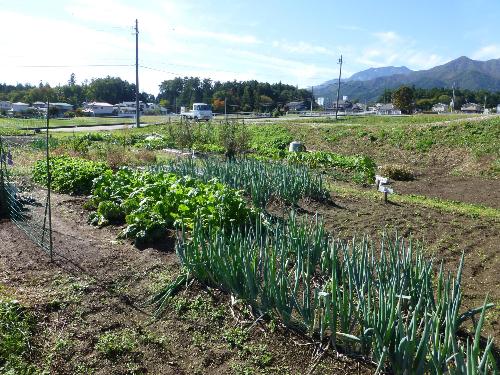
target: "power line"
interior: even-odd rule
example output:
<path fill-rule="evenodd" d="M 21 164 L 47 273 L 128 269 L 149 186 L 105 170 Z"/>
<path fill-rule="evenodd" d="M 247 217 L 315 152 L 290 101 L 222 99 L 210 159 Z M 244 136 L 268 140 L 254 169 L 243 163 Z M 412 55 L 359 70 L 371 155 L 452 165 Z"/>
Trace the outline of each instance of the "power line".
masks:
<path fill-rule="evenodd" d="M 136 65 L 134 64 L 81 64 L 79 65 L 13 65 L 13 67 L 20 68 L 67 68 L 88 67 L 128 67 Z"/>
<path fill-rule="evenodd" d="M 183 75 L 183 74 L 176 72 L 172 72 L 157 68 L 149 67 L 150 66 L 139 65 L 139 67 L 150 70 L 155 71 L 161 72 L 174 75 L 179 75 L 179 76 Z"/>

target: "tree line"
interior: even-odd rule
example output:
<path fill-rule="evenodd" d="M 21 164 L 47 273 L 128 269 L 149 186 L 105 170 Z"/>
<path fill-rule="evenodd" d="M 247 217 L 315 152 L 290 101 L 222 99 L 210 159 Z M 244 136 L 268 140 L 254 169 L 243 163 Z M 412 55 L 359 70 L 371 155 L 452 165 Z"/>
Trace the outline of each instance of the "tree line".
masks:
<path fill-rule="evenodd" d="M 255 81 L 231 81 L 223 82 L 193 77 L 181 77 L 170 80 L 165 80 L 159 86 L 159 96 L 155 96 L 142 91 L 139 99 L 144 102 L 155 102 L 173 111 L 178 111 L 181 106 L 190 107 L 196 102 L 211 104 L 215 111 L 223 111 L 226 103 L 227 112 L 242 111 L 268 111 L 283 107 L 287 103 L 291 101 L 303 101 L 309 106 L 312 100 L 312 95 L 307 89 L 299 89 L 295 86 L 279 83 L 272 84 Z M 39 101 L 62 102 L 70 103 L 76 107 L 81 107 L 82 103 L 94 101 L 116 104 L 125 101 L 135 101 L 135 84 L 129 82 L 118 77 L 112 77 L 98 78 L 78 84 L 73 73 L 66 84 L 52 87 L 47 83 L 40 82 L 38 86 L 27 84 L 20 84 L 14 85 L 0 84 L 0 100 L 4 101 L 32 103 Z"/>
<path fill-rule="evenodd" d="M 14 85 L 0 84 L 0 100 L 4 101 L 32 103 L 39 101 L 44 102 L 48 100 L 51 102 L 65 102 L 71 104 L 76 107 L 81 107 L 82 103 L 94 101 L 116 104 L 125 101 L 135 101 L 135 84 L 129 82 L 118 77 L 109 77 L 92 79 L 91 81 L 85 81 L 80 84 L 77 83 L 75 75 L 71 74 L 70 78 L 66 84 L 52 87 L 47 83 L 40 82 L 38 86 L 27 84 L 20 84 Z M 139 99 L 145 102 L 154 102 L 156 98 L 146 92 L 142 92 Z"/>
<path fill-rule="evenodd" d="M 222 82 L 194 77 L 180 77 L 163 81 L 159 86 L 159 94 L 155 96 L 145 92 L 140 93 L 140 100 L 144 102 L 156 102 L 172 111 L 179 111 L 181 106 L 190 107 L 196 102 L 210 103 L 215 111 L 222 112 L 226 106 L 228 112 L 243 111 L 264 112 L 283 109 L 286 103 L 293 101 L 302 101 L 308 109 L 312 103 L 316 108 L 311 91 L 279 82 L 272 84 L 255 80 Z M 67 102 L 78 108 L 85 102 L 100 101 L 115 104 L 125 101 L 135 101 L 135 85 L 118 77 L 108 76 L 78 83 L 73 73 L 66 84 L 52 87 L 47 83 L 40 82 L 39 86 L 28 84 L 9 85 L 0 83 L 0 101 L 33 103 L 38 101 Z M 396 89 L 386 89 L 380 97 L 378 101 L 388 103 L 397 101 L 404 112 L 410 112 L 415 109 L 426 111 L 431 109 L 434 104 L 440 103 L 449 104 L 453 96 L 453 90 L 449 88 L 438 88 L 426 89 L 403 86 Z M 472 102 L 484 105 L 485 99 L 487 108 L 496 107 L 500 102 L 500 92 L 491 92 L 484 90 L 473 91 L 457 88 L 455 92 L 455 108 L 459 109 L 465 103 Z"/>
<path fill-rule="evenodd" d="M 309 107 L 313 98 L 311 92 L 305 89 L 299 89 L 295 86 L 281 83 L 270 84 L 254 80 L 246 81 L 231 81 L 223 82 L 193 77 L 177 78 L 161 82 L 158 98 L 162 106 L 168 107 L 175 111 L 181 106 L 189 107 L 196 102 L 210 103 L 215 111 L 222 111 L 226 108 L 228 112 L 240 111 L 251 112 L 249 111 L 262 112 L 283 108 L 289 101 L 303 101 Z"/>
<path fill-rule="evenodd" d="M 431 110 L 432 106 L 438 103 L 441 103 L 449 105 L 453 97 L 453 89 L 447 88 L 439 88 L 425 89 L 406 86 L 402 86 L 396 89 L 386 89 L 379 98 L 379 102 L 386 103 L 393 103 L 399 108 L 408 113 L 414 109 L 425 111 Z M 455 88 L 455 109 L 459 109 L 466 103 L 474 103 L 484 105 L 486 99 L 486 108 L 495 108 L 500 102 L 500 92 L 491 92 L 484 90 L 480 90 L 474 91 L 465 89 Z"/>

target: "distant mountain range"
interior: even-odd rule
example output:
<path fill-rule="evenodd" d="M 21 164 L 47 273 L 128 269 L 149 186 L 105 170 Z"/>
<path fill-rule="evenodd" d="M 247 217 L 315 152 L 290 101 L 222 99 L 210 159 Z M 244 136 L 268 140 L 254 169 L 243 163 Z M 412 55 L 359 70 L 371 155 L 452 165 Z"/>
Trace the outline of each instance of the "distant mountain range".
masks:
<path fill-rule="evenodd" d="M 357 73 L 341 82 L 341 95 L 353 100 L 373 102 L 378 99 L 385 89 L 393 89 L 403 85 L 408 85 L 427 89 L 449 87 L 455 86 L 464 89 L 477 90 L 482 89 L 490 91 L 500 91 L 500 58 L 486 61 L 477 61 L 463 56 L 444 64 L 427 70 L 413 71 L 405 67 L 393 67 L 371 68 Z M 315 97 L 336 98 L 337 80 L 333 79 L 313 88 Z"/>

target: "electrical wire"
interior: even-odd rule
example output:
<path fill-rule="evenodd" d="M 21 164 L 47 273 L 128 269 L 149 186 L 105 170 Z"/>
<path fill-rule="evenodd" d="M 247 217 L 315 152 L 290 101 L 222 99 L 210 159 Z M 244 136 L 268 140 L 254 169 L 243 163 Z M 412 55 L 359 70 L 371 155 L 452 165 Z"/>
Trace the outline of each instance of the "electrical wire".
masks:
<path fill-rule="evenodd" d="M 71 65 L 67 64 L 69 65 L 17 65 L 14 67 L 27 68 L 65 68 L 84 67 L 126 67 L 135 66 L 135 64 L 87 64 L 75 65 Z"/>

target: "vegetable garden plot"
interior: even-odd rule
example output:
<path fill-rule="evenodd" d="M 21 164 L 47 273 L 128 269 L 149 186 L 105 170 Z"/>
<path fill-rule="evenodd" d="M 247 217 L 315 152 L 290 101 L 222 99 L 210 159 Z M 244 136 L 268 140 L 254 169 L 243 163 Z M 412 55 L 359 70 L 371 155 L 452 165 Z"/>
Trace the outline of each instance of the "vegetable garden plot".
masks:
<path fill-rule="evenodd" d="M 487 309 L 493 306 L 485 301 L 482 307 L 460 314 L 462 260 L 455 277 L 445 273 L 441 268 L 437 274 L 433 271 L 432 262 L 425 260 L 420 249 L 398 237 L 383 237 L 378 244 L 380 253 L 376 254 L 375 246 L 366 239 L 347 241 L 335 239 L 326 233 L 320 221 L 313 225 L 299 222 L 292 215 L 287 223 L 270 224 L 257 217 L 256 222 L 244 228 L 225 232 L 209 230 L 197 220 L 191 233 L 183 231 L 177 243 L 177 252 L 188 273 L 206 284 L 217 287 L 228 292 L 252 306 L 258 316 L 267 314 L 278 317 L 285 325 L 344 352 L 365 356 L 376 364 L 379 370 L 402 374 L 489 374 L 497 371 L 492 349 L 493 340 L 488 338 L 484 351 L 480 347 L 481 331 Z M 464 321 L 475 314 L 480 315 L 473 340 L 462 342 L 457 338 L 457 332 Z M 165 287 L 165 297 L 169 296 L 176 285 Z M 166 299 L 156 298 L 158 305 L 163 306 Z"/>
<path fill-rule="evenodd" d="M 214 179 L 206 183 L 189 176 L 180 176 L 172 173 L 143 171 L 123 168 L 115 172 L 108 170 L 95 180 L 89 205 L 97 210 L 90 217 L 91 223 L 101 226 L 109 224 L 127 224 L 121 235 L 126 238 L 133 238 L 137 245 L 165 238 L 167 230 L 182 225 L 192 227 L 195 216 L 202 219 L 204 225 L 223 228 L 243 223 L 256 213 L 248 207 L 240 192 L 227 186 Z"/>
<path fill-rule="evenodd" d="M 256 207 L 264 207 L 273 199 L 277 199 L 295 206 L 301 198 L 309 198 L 321 200 L 326 198 L 330 195 L 325 187 L 321 176 L 310 171 L 307 167 L 295 166 L 274 162 L 267 162 L 251 159 L 237 159 L 233 161 L 223 161 L 212 157 L 198 162 L 191 159 L 180 159 L 154 168 L 154 170 L 167 170 L 182 176 L 187 175 L 206 181 L 216 178 L 221 182 L 236 189 L 241 189 L 247 193 Z"/>
<path fill-rule="evenodd" d="M 30 181 L 26 181 L 22 175 L 22 170 L 25 166 L 24 154 L 23 150 L 27 147 L 32 147 L 28 139 L 21 137 L 0 137 L 0 207 L 3 215 L 7 217 L 13 222 L 32 240 L 52 257 L 53 253 L 51 218 L 50 193 L 50 189 L 42 189 L 40 193 L 36 197 L 29 193 L 29 189 Z M 46 142 L 38 142 L 38 144 L 46 152 Z M 42 160 L 41 163 L 47 162 Z"/>

